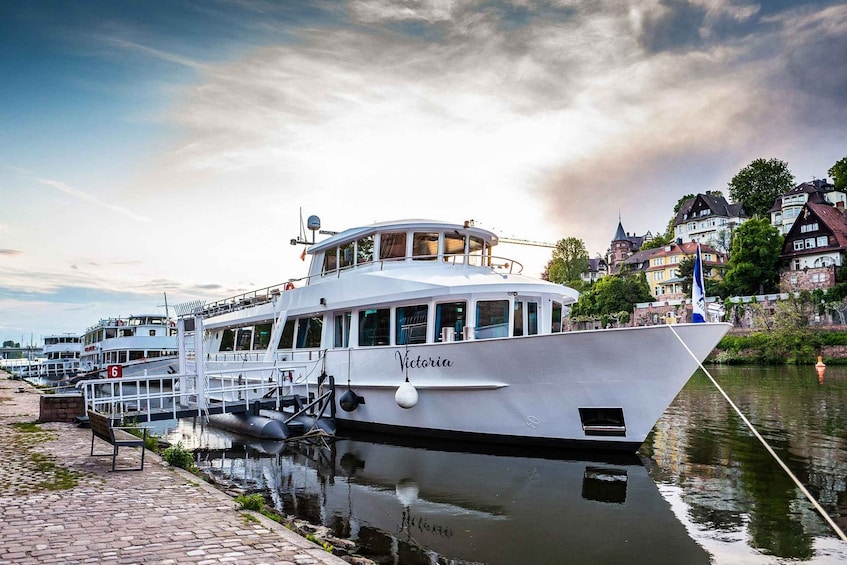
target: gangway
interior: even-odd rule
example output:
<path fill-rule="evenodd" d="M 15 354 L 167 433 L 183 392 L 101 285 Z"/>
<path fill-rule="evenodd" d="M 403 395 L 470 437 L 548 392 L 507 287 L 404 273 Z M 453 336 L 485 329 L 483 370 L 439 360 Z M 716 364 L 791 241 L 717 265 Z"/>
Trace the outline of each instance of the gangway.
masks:
<path fill-rule="evenodd" d="M 257 402 L 263 407 L 278 410 L 295 405 L 298 401 L 295 389 L 309 398 L 311 391 L 303 384 L 295 384 L 290 377 L 293 372 L 307 366 L 288 364 L 284 367 L 261 367 L 232 369 L 204 375 L 200 377 L 195 373 L 183 373 L 82 381 L 78 386 L 82 389 L 86 410 L 92 410 L 108 414 L 114 419 L 134 419 L 137 423 L 225 413 L 249 412 Z M 262 377 L 251 378 L 249 374 L 261 372 Z M 197 387 L 199 377 L 204 380 L 203 386 Z"/>

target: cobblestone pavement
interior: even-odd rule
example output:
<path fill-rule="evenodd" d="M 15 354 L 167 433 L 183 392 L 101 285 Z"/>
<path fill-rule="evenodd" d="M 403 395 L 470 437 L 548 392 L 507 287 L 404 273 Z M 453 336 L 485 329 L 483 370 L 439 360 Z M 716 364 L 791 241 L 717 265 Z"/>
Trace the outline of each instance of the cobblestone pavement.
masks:
<path fill-rule="evenodd" d="M 166 564 L 199 563 L 341 564 L 346 562 L 260 514 L 238 511 L 232 498 L 185 471 L 171 467 L 154 454 L 147 452 L 144 471 L 110 473 L 111 457 L 90 457 L 91 432 L 68 423 L 35 424 L 39 410 L 39 392 L 27 383 L 10 379 L 0 370 L 0 565 L 13 564 L 153 563 Z M 138 466 L 141 452 L 136 448 L 121 448 L 117 466 Z M 94 450 L 106 451 L 112 448 L 98 439 Z"/>

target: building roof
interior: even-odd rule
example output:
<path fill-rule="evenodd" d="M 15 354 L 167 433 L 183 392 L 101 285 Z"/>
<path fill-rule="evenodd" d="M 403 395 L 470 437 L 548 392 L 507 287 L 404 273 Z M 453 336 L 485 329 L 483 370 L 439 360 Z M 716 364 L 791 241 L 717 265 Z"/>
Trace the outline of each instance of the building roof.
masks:
<path fill-rule="evenodd" d="M 694 219 L 691 215 L 692 210 L 706 208 L 711 209 L 711 216 L 736 217 L 748 217 L 741 203 L 730 204 L 724 197 L 707 192 L 686 200 L 680 208 L 674 221 L 674 226 L 681 224 Z"/>
<path fill-rule="evenodd" d="M 772 207 L 768 212 L 779 212 L 782 208 L 782 204 L 784 196 L 790 196 L 805 193 L 809 194 L 808 201 L 813 202 L 825 203 L 826 199 L 824 198 L 823 193 L 831 192 L 835 190 L 835 186 L 827 182 L 826 179 L 815 179 L 811 181 L 802 183 L 791 189 L 782 195 L 776 198 Z"/>
<path fill-rule="evenodd" d="M 820 231 L 827 231 L 834 236 L 836 244 L 827 246 L 828 249 L 847 249 L 847 216 L 842 208 L 836 207 L 826 203 L 817 203 L 807 202 L 804 206 L 804 210 L 794 223 L 791 229 L 786 235 L 784 240 L 782 256 L 797 256 L 822 252 L 821 247 L 794 251 L 792 242 L 797 239 L 802 225 L 808 223 L 799 219 L 807 219 L 807 214 L 811 214 L 825 227 Z M 807 237 L 804 233 L 802 237 Z"/>

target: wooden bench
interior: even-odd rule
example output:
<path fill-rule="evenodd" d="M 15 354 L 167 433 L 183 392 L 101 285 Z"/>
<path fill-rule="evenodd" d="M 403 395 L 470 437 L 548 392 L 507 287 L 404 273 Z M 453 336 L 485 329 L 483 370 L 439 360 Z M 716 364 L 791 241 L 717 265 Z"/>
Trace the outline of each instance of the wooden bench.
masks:
<path fill-rule="evenodd" d="M 109 416 L 92 410 L 88 410 L 88 420 L 92 431 L 91 450 L 91 456 L 112 456 L 112 471 L 126 471 L 143 470 L 146 447 L 145 446 L 148 429 L 140 426 L 126 427 L 114 427 Z M 140 468 L 116 469 L 116 458 L 120 447 L 138 447 L 142 447 Z M 94 442 L 96 436 L 114 447 L 111 453 L 94 454 Z M 139 429 L 143 430 L 143 437 L 137 437 L 126 430 Z"/>

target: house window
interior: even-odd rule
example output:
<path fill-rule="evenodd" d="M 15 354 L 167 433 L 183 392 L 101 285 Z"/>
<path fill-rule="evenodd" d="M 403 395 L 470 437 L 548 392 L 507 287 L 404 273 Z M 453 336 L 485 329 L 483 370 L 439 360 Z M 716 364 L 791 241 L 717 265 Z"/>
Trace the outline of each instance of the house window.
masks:
<path fill-rule="evenodd" d="M 815 238 L 806 238 L 805 241 L 805 247 L 806 249 L 810 249 L 815 247 Z"/>
<path fill-rule="evenodd" d="M 826 236 L 821 236 L 817 237 L 817 246 L 820 247 L 826 247 L 828 244 L 828 237 Z"/>
<path fill-rule="evenodd" d="M 664 271 L 658 271 L 654 273 L 654 279 L 655 281 L 659 281 L 664 279 Z"/>
<path fill-rule="evenodd" d="M 664 265 L 664 257 L 658 257 L 660 258 L 655 258 L 653 261 L 653 265 L 655 266 L 659 266 Z"/>
<path fill-rule="evenodd" d="M 795 251 L 798 251 L 804 249 L 803 241 L 801 240 L 797 240 L 793 241 L 793 247 Z"/>
<path fill-rule="evenodd" d="M 800 263 L 799 259 L 795 259 L 793 262 L 793 270 L 800 270 Z M 796 278 L 795 280 L 792 280 L 792 282 L 796 282 Z"/>
<path fill-rule="evenodd" d="M 811 232 L 814 231 L 818 231 L 820 225 L 816 222 L 812 222 L 814 223 L 811 223 L 800 226 L 800 229 L 801 233 Z"/>

